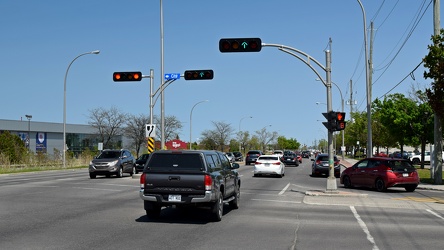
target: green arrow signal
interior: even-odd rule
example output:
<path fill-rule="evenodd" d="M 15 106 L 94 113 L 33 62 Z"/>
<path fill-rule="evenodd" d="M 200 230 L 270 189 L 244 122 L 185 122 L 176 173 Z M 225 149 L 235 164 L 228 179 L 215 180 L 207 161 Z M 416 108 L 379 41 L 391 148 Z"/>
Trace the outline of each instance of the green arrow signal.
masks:
<path fill-rule="evenodd" d="M 202 78 L 204 76 L 204 72 L 200 72 L 200 77 Z"/>
<path fill-rule="evenodd" d="M 244 49 L 248 46 L 248 43 L 244 41 L 242 44 L 241 44 Z"/>

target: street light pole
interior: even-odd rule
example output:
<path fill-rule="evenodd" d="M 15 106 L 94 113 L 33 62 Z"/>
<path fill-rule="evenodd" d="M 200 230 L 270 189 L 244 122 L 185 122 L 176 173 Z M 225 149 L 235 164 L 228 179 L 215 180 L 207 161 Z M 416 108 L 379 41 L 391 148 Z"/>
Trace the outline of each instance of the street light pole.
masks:
<path fill-rule="evenodd" d="M 239 136 L 241 137 L 240 133 L 241 131 L 241 123 L 243 119 L 248 118 L 254 118 L 251 116 L 246 116 L 248 117 L 244 117 L 240 119 L 239 124 Z M 239 152 L 241 152 L 241 140 L 239 140 Z"/>
<path fill-rule="evenodd" d="M 192 113 L 195 107 L 199 104 L 204 102 L 208 102 L 210 100 L 205 100 L 201 101 L 195 104 L 194 105 L 191 110 L 190 115 L 190 135 L 189 148 L 191 151 L 192 147 Z"/>
<path fill-rule="evenodd" d="M 369 64 L 368 60 L 367 43 L 366 16 L 364 8 L 361 1 L 357 0 L 361 8 L 363 16 L 364 30 L 364 40 L 365 60 L 366 82 L 367 105 L 367 154 L 366 152 L 367 157 L 371 157 L 373 149 L 372 145 L 372 141 L 371 112 L 371 84 L 369 78 Z"/>
<path fill-rule="evenodd" d="M 30 142 L 31 144 L 30 140 L 31 142 L 30 131 L 30 122 L 32 118 L 32 115 L 25 115 L 25 116 L 28 120 L 28 137 L 27 135 L 28 139 L 27 137 L 28 141 L 28 150 L 30 150 Z"/>
<path fill-rule="evenodd" d="M 64 81 L 64 94 L 63 113 L 63 166 L 65 169 L 66 165 L 66 82 L 69 70 L 73 62 L 80 57 L 84 55 L 91 54 L 98 54 L 101 52 L 98 50 L 94 50 L 94 51 L 83 53 L 74 58 L 70 63 L 66 71 Z"/>

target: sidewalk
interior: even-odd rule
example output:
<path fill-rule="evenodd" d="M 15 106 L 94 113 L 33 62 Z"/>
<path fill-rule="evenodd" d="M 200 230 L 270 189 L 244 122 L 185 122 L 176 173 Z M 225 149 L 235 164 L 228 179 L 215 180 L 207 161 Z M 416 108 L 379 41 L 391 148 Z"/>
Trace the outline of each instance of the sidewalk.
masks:
<path fill-rule="evenodd" d="M 417 188 L 417 189 L 421 189 L 436 190 L 444 191 L 444 185 L 436 185 L 425 183 L 420 183 Z M 358 160 L 352 159 L 353 158 L 348 158 L 346 157 L 343 161 L 341 158 L 340 163 L 347 167 L 350 167 L 355 164 Z"/>

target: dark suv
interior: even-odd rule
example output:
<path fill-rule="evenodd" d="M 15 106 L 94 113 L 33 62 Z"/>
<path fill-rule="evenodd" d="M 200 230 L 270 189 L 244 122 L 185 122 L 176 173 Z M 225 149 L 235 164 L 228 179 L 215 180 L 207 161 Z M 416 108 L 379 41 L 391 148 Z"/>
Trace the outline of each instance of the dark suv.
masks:
<path fill-rule="evenodd" d="M 263 154 L 263 152 L 259 150 L 250 150 L 246 155 L 245 159 L 246 165 L 250 165 L 250 163 L 255 163 L 258 157 Z"/>
<path fill-rule="evenodd" d="M 115 175 L 118 177 L 122 177 L 124 173 L 128 173 L 132 176 L 135 172 L 135 159 L 130 151 L 124 149 L 118 150 L 105 149 L 89 163 L 89 174 L 91 179 L 95 179 L 97 175 L 105 175 L 108 177 L 111 175 Z"/>

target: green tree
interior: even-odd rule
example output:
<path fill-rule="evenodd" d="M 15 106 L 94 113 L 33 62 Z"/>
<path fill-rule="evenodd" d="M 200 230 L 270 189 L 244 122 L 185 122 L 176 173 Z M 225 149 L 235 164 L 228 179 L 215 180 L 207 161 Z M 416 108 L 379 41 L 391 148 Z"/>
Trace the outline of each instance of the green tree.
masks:
<path fill-rule="evenodd" d="M 427 79 L 432 79 L 431 88 L 427 88 L 425 91 L 430 105 L 435 114 L 434 135 L 435 152 L 439 152 L 434 155 L 434 161 L 437 167 L 434 170 L 433 178 L 435 184 L 442 184 L 442 155 L 441 153 L 443 149 L 442 140 L 443 139 L 442 132 L 442 120 L 444 116 L 444 31 L 442 28 L 439 35 L 432 36 L 432 44 L 428 46 L 429 52 L 423 59 L 424 67 L 429 69 L 424 72 L 424 77 Z"/>
<path fill-rule="evenodd" d="M 9 131 L 5 131 L 1 133 L 0 134 L 0 159 L 4 159 L 8 161 L 9 162 L 4 162 L 1 164 L 13 164 L 20 163 L 24 156 L 26 156 L 28 151 L 24 143 L 20 138 L 18 135 L 11 134 Z"/>
<path fill-rule="evenodd" d="M 385 126 L 386 130 L 390 133 L 390 135 L 397 143 L 403 152 L 404 145 L 411 145 L 413 139 L 416 135 L 412 129 L 412 123 L 414 123 L 415 115 L 414 115 L 417 111 L 416 103 L 412 100 L 399 93 L 397 93 L 386 96 L 383 101 L 377 99 L 374 103 L 376 112 L 377 112 L 381 123 Z"/>

